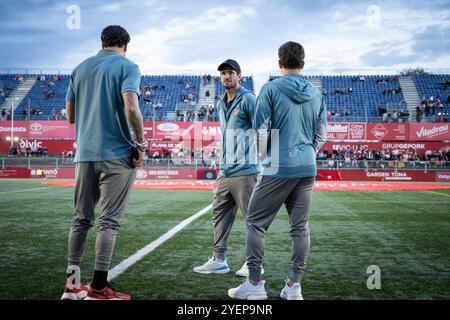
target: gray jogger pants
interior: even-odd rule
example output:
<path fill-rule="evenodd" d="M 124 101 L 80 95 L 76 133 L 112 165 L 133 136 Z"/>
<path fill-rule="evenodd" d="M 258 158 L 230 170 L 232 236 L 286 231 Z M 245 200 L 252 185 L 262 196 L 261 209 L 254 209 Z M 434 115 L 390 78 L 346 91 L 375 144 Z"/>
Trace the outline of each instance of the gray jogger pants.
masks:
<path fill-rule="evenodd" d="M 96 204 L 100 201 L 101 210 L 96 238 L 95 251 L 95 270 L 104 271 L 108 271 L 110 264 L 118 230 L 119 230 L 121 221 L 135 177 L 136 170 L 132 167 L 129 159 L 92 162 L 76 163 L 75 211 L 69 235 L 68 258 L 68 264 L 79 266 L 84 252 L 88 230 L 94 225 L 95 218 L 94 211 Z"/>
<path fill-rule="evenodd" d="M 291 256 L 292 268 L 289 277 L 293 282 L 298 282 L 301 276 L 305 271 L 310 245 L 310 234 L 308 221 L 312 196 L 312 190 L 314 183 L 314 177 L 291 179 L 279 179 L 263 176 L 258 179 L 249 204 L 247 219 L 247 263 L 249 270 L 249 278 L 252 280 L 260 280 L 261 276 L 261 265 L 264 254 L 265 238 L 265 234 L 279 210 L 284 203 L 288 212 L 289 218 L 289 223 L 291 227 L 290 235 L 292 239 L 292 258 Z"/>
<path fill-rule="evenodd" d="M 251 195 L 257 180 L 257 174 L 251 174 L 251 175 L 235 177 L 222 177 L 217 180 L 214 189 L 214 197 L 212 213 L 213 217 L 214 239 L 213 249 L 215 257 L 222 260 L 225 259 L 225 253 L 227 249 L 227 241 L 233 225 L 234 223 L 237 210 L 239 208 L 245 217 L 247 214 L 247 210 Z"/>

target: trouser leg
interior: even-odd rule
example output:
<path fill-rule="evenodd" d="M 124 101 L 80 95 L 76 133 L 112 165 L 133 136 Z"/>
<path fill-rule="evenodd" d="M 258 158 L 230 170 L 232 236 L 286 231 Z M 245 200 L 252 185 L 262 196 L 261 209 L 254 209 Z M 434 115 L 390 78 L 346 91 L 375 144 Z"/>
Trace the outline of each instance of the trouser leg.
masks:
<path fill-rule="evenodd" d="M 118 231 L 121 225 L 121 221 L 128 201 L 130 192 L 135 178 L 136 170 L 132 168 L 129 159 L 121 159 L 102 162 L 97 162 L 97 170 L 99 173 L 99 186 L 101 197 L 100 199 L 101 211 L 96 239 L 96 249 L 95 270 L 104 271 L 108 271 L 109 269 L 112 256 Z"/>

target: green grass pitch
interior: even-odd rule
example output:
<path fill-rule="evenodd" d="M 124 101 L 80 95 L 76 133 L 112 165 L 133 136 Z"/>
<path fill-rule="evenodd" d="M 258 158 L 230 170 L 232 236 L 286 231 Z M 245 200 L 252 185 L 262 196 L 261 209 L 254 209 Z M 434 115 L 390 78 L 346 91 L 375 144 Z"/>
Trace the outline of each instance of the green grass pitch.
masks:
<path fill-rule="evenodd" d="M 311 249 L 306 273 L 303 278 L 302 289 L 305 299 L 450 299 L 450 189 L 445 190 L 421 191 L 314 192 L 311 216 Z M 40 180 L 1 179 L 0 185 L 0 299 L 59 299 L 64 285 L 66 262 L 67 236 L 73 211 L 73 188 L 43 186 Z M 211 214 L 207 213 L 178 233 L 114 280 L 117 289 L 130 294 L 135 299 L 155 300 L 170 299 L 189 299 L 200 300 L 227 299 L 227 289 L 236 286 L 243 280 L 233 274 L 244 262 L 245 231 L 243 217 L 239 213 L 229 241 L 228 260 L 232 272 L 225 275 L 201 275 L 191 272 L 194 266 L 204 263 L 211 254 L 212 234 Z M 171 191 L 134 189 L 118 237 L 111 268 L 163 234 L 184 219 L 204 208 L 212 201 L 212 191 Z M 264 265 L 267 291 L 271 299 L 277 299 L 290 265 L 291 242 L 286 211 L 282 208 L 267 234 Z M 90 281 L 93 273 L 95 229 L 91 229 L 82 266 L 82 281 Z M 368 265 L 378 265 L 381 270 L 381 289 L 369 290 L 366 285 Z"/>

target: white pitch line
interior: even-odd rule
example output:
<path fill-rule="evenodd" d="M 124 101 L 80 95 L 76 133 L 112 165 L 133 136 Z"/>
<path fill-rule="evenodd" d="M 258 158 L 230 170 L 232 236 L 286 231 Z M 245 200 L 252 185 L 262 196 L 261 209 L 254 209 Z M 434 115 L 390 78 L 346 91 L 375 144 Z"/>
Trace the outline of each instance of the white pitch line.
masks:
<path fill-rule="evenodd" d="M 212 203 L 206 207 L 188 218 L 184 220 L 154 241 L 144 247 L 131 256 L 121 262 L 109 271 L 108 277 L 108 281 L 110 281 L 118 276 L 124 272 L 130 267 L 148 254 L 153 251 L 159 246 L 168 240 L 195 220 L 206 213 L 212 208 Z"/>

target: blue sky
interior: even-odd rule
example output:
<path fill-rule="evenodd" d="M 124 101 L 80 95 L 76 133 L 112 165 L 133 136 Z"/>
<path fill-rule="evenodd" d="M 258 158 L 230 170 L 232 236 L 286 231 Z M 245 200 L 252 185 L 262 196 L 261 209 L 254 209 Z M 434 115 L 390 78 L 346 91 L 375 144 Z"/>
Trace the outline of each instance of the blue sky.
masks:
<path fill-rule="evenodd" d="M 233 58 L 239 61 L 244 74 L 255 76 L 257 92 L 270 73 L 277 73 L 277 49 L 282 43 L 291 40 L 303 43 L 306 53 L 305 74 L 332 74 L 344 71 L 355 73 L 394 73 L 404 68 L 420 66 L 431 69 L 450 69 L 450 1 L 330 1 L 326 0 L 306 1 L 275 1 L 265 0 L 217 1 L 213 0 L 187 1 L 158 0 L 142 1 L 133 0 L 125 1 L 84 0 L 76 1 L 22 0 L 10 1 L 0 0 L 0 68 L 19 68 L 60 69 L 67 72 L 88 56 L 95 54 L 100 46 L 100 35 L 102 28 L 110 24 L 120 24 L 128 30 L 131 36 L 128 58 L 138 63 L 143 73 L 162 74 L 201 73 L 215 73 L 217 65 L 226 58 Z M 67 21 L 80 21 L 79 28 L 68 29 Z M 73 4 L 79 8 L 80 15 L 73 15 Z"/>

